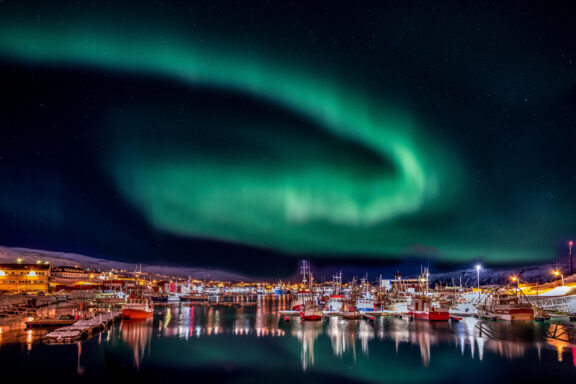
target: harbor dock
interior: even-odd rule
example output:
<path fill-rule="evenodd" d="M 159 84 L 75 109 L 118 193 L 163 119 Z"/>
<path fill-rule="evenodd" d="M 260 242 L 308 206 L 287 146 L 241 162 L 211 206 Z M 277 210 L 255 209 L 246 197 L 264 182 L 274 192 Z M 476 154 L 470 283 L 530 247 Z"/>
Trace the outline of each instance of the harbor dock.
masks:
<path fill-rule="evenodd" d="M 100 331 L 105 329 L 121 317 L 122 313 L 121 311 L 114 311 L 95 316 L 91 319 L 78 321 L 72 325 L 59 328 L 49 333 L 44 337 L 43 341 L 48 344 L 54 344 L 73 343 L 84 339 Z"/>

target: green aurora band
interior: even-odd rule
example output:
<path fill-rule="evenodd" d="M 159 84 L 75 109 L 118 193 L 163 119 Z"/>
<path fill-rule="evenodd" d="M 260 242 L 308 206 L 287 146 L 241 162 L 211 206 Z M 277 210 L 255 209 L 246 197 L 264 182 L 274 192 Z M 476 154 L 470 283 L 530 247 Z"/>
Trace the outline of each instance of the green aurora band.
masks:
<path fill-rule="evenodd" d="M 373 152 L 392 165 L 391 169 L 354 172 L 354 164 L 344 166 L 323 161 L 302 166 L 269 163 L 268 158 L 249 156 L 234 159 L 205 156 L 185 147 L 172 151 L 152 149 L 158 137 L 132 138 L 124 120 L 111 117 L 107 129 L 109 151 L 102 155 L 104 169 L 114 179 L 120 193 L 140 211 L 158 230 L 186 236 L 213 238 L 292 252 L 333 253 L 360 253 L 379 257 L 431 252 L 450 260 L 477 257 L 492 249 L 471 249 L 465 242 L 474 229 L 452 229 L 438 237 L 424 229 L 412 230 L 414 217 L 432 219 L 450 210 L 457 201 L 462 173 L 453 157 L 442 145 L 428 138 L 413 118 L 392 106 L 382 105 L 381 99 L 351 86 L 348 81 L 323 76 L 322 69 L 294 64 L 290 60 L 245 53 L 235 45 L 199 43 L 194 39 L 168 34 L 161 24 L 127 28 L 119 22 L 77 18 L 66 21 L 45 19 L 40 23 L 17 17 L 2 20 L 0 31 L 0 55 L 11 59 L 52 66 L 78 66 L 187 81 L 192 86 L 206 86 L 244 93 L 286 109 L 305 118 L 332 136 Z M 528 254 L 507 249 L 507 260 L 516 257 L 526 259 Z M 155 115 L 144 112 L 141 123 Z M 497 260 L 503 255 L 497 252 L 488 257 Z M 427 244 L 416 252 L 415 244 Z M 287 146 L 299 145 L 295 140 Z M 452 237 L 464 233 L 468 236 Z"/>

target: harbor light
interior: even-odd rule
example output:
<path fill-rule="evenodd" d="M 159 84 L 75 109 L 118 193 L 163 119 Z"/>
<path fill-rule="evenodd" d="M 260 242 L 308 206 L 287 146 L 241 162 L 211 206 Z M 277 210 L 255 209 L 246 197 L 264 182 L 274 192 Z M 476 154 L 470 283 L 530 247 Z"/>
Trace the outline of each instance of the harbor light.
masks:
<path fill-rule="evenodd" d="M 562 285 L 563 287 L 564 285 L 564 279 L 563 275 L 560 271 L 556 270 L 554 271 L 553 272 L 554 276 L 558 277 L 559 276 L 561 277 Z"/>
<path fill-rule="evenodd" d="M 519 290 L 519 283 L 520 283 L 519 279 L 516 275 L 512 275 L 511 278 L 512 281 L 517 283 L 517 286 Z"/>
<path fill-rule="evenodd" d="M 477 271 L 477 284 L 478 290 L 480 293 L 480 280 L 479 273 L 481 268 L 482 268 L 480 264 L 477 264 L 475 267 Z"/>

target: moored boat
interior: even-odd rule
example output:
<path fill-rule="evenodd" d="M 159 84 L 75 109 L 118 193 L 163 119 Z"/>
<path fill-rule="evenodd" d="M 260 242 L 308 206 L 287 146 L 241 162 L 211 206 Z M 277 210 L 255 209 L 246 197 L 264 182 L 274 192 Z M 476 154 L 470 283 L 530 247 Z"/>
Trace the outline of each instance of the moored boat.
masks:
<path fill-rule="evenodd" d="M 441 305 L 442 303 L 433 300 L 432 298 L 424 296 L 418 296 L 413 298 L 408 308 L 408 314 L 414 319 L 433 321 L 446 321 L 450 319 L 450 315 L 448 307 Z"/>
<path fill-rule="evenodd" d="M 514 321 L 530 321 L 534 320 L 534 309 L 532 304 L 528 302 L 524 302 L 520 301 L 521 291 L 506 285 L 490 291 L 486 294 L 477 307 L 478 317 L 497 320 Z"/>
<path fill-rule="evenodd" d="M 375 300 L 371 297 L 364 297 L 356 299 L 356 307 L 358 311 L 363 312 L 371 312 L 375 310 L 374 301 Z"/>
<path fill-rule="evenodd" d="M 344 297 L 345 296 L 337 294 L 339 295 L 330 295 L 326 305 L 326 311 L 331 312 L 338 312 L 341 310 L 343 301 L 344 301 Z"/>
<path fill-rule="evenodd" d="M 310 295 L 310 292 L 301 291 L 297 293 L 296 293 L 293 298 L 291 302 L 291 309 L 294 311 L 299 311 L 304 303 L 306 297 Z"/>
<path fill-rule="evenodd" d="M 133 319 L 143 319 L 152 317 L 154 309 L 153 302 L 150 298 L 146 297 L 129 297 L 126 301 L 123 308 L 122 312 L 122 316 L 126 318 Z"/>
<path fill-rule="evenodd" d="M 322 311 L 318 306 L 311 302 L 307 302 L 301 307 L 300 314 L 301 318 L 306 321 L 318 321 L 323 319 L 324 315 Z"/>
<path fill-rule="evenodd" d="M 342 304 L 341 310 L 339 312 L 343 319 L 354 320 L 362 318 L 361 312 L 350 302 L 347 301 Z"/>
<path fill-rule="evenodd" d="M 478 306 L 478 317 L 487 318 L 498 320 L 513 321 L 532 321 L 534 318 L 534 310 L 531 304 L 527 303 L 506 303 L 504 304 L 496 304 L 492 306 L 482 305 Z"/>
<path fill-rule="evenodd" d="M 178 300 L 187 302 L 196 301 L 209 301 L 209 296 L 205 293 L 199 293 L 189 292 L 191 293 L 180 295 Z"/>

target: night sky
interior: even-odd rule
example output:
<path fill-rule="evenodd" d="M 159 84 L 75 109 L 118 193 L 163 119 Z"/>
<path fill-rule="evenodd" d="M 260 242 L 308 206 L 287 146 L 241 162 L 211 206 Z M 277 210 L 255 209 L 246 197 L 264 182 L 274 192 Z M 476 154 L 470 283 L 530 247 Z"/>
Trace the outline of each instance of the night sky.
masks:
<path fill-rule="evenodd" d="M 226 268 L 254 275 L 278 276 L 293 272 L 298 259 L 307 256 L 319 263 L 384 264 L 424 257 L 443 264 L 548 262 L 564 252 L 568 240 L 576 235 L 576 12 L 561 3 L 483 2 L 327 2 L 249 1 L 169 2 L 49 2 L 0 1 L 0 245 L 83 253 L 90 256 L 145 263 L 158 262 Z"/>

